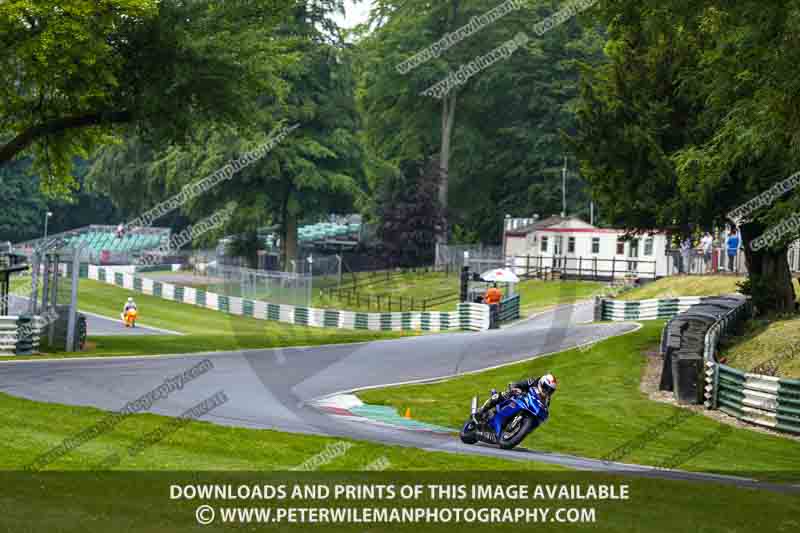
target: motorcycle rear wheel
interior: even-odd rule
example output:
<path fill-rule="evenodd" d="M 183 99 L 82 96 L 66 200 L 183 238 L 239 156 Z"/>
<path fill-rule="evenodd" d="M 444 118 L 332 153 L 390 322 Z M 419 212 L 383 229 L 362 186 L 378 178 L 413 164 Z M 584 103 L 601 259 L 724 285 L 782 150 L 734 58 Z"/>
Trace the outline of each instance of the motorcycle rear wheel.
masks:
<path fill-rule="evenodd" d="M 517 426 L 510 431 L 506 431 L 505 427 L 498 442 L 499 447 L 503 449 L 511 449 L 519 445 L 522 441 L 534 428 L 534 420 L 528 416 L 522 416 L 522 419 Z M 511 424 L 515 421 L 513 419 L 509 424 Z"/>

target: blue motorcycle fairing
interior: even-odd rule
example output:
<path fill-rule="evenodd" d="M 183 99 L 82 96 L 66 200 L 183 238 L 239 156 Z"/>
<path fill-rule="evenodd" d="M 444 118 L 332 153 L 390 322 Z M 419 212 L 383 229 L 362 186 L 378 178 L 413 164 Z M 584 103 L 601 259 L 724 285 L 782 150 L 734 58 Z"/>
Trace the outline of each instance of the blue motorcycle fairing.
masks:
<path fill-rule="evenodd" d="M 533 430 L 546 421 L 549 415 L 547 407 L 541 402 L 536 394 L 533 390 L 529 390 L 526 394 L 516 396 L 502 402 L 496 407 L 494 416 L 488 421 L 488 425 L 493 429 L 498 439 L 500 439 L 503 428 L 507 422 L 523 410 L 531 414 L 535 423 Z"/>

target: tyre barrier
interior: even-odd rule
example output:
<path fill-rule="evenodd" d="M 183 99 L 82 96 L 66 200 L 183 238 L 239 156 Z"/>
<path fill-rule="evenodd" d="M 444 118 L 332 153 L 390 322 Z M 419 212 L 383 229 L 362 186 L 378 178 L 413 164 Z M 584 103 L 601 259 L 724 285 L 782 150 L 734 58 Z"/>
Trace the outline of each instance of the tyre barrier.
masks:
<path fill-rule="evenodd" d="M 359 312 L 288 305 L 222 295 L 192 288 L 157 281 L 150 278 L 117 272 L 95 265 L 88 265 L 87 278 L 160 298 L 236 315 L 312 327 L 328 327 L 353 330 L 394 331 L 433 331 L 464 330 L 477 331 L 488 330 L 490 325 L 490 311 L 488 305 L 473 303 L 459 303 L 455 312 L 395 312 L 389 313 Z"/>
<path fill-rule="evenodd" d="M 663 359 L 660 389 L 673 392 L 679 403 L 700 404 L 704 402 L 704 389 L 705 385 L 704 362 L 710 351 L 711 344 L 718 343 L 720 336 L 727 331 L 740 319 L 749 314 L 751 301 L 741 295 L 714 297 L 703 297 L 701 302 L 672 317 L 662 330 L 660 349 Z"/>
<path fill-rule="evenodd" d="M 30 355 L 38 353 L 39 347 L 41 326 L 42 318 L 37 316 L 26 316 L 0 316 L 0 355 L 6 356 L 19 355 Z"/>

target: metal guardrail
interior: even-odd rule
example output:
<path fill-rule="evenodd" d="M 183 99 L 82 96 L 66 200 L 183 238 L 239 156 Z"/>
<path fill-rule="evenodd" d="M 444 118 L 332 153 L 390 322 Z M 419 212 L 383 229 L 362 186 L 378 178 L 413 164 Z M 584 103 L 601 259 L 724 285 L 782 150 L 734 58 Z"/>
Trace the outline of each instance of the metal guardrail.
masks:
<path fill-rule="evenodd" d="M 687 311 L 693 306 L 708 301 L 711 297 L 686 297 L 642 300 L 636 301 L 626 301 L 595 297 L 595 320 L 621 321 L 634 320 L 651 320 L 672 318 L 678 314 Z"/>
<path fill-rule="evenodd" d="M 800 434 L 800 380 L 785 379 L 748 373 L 711 361 L 707 361 L 706 380 L 706 406 L 711 409 L 718 409 L 745 422 L 789 433 Z"/>
<path fill-rule="evenodd" d="M 705 406 L 709 409 L 718 409 L 738 419 L 756 425 L 794 434 L 800 434 L 800 380 L 784 379 L 747 372 L 717 362 L 717 351 L 720 338 L 730 329 L 733 324 L 751 311 L 751 305 L 748 300 L 747 304 L 732 310 L 710 327 L 706 335 L 704 351 L 705 369 L 704 390 Z"/>

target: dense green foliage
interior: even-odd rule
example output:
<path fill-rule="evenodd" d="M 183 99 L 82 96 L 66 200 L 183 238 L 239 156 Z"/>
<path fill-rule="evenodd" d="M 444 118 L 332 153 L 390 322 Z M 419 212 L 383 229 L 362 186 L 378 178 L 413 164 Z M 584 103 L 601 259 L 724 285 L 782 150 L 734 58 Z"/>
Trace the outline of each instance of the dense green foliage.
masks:
<path fill-rule="evenodd" d="M 800 52 L 796 42 L 796 29 L 800 14 L 798 2 L 765 5 L 759 1 L 686 3 L 682 1 L 624 0 L 620 2 L 600 2 L 600 18 L 608 26 L 607 65 L 585 66 L 578 112 L 579 127 L 571 142 L 594 193 L 612 222 L 633 229 L 668 228 L 688 235 L 695 224 L 705 230 L 728 223 L 737 223 L 741 229 L 751 281 L 746 287 L 761 311 L 793 311 L 795 296 L 786 258 L 787 244 L 798 236 L 797 228 L 764 250 L 753 250 L 750 245 L 757 238 L 800 207 L 798 191 L 780 195 L 767 205 L 736 221 L 729 213 L 796 172 L 800 163 L 798 81 L 793 68 Z"/>
<path fill-rule="evenodd" d="M 70 171 L 73 156 L 87 157 L 94 148 L 109 141 L 115 125 L 135 126 L 155 142 L 186 138 L 199 121 L 214 120 L 229 122 L 248 121 L 257 96 L 272 93 L 272 71 L 281 61 L 269 33 L 284 15 L 284 2 L 268 0 L 226 3 L 222 10 L 216 2 L 193 0 L 162 2 L 151 0 L 66 0 L 55 3 L 48 0 L 12 0 L 0 3 L 0 157 L 0 164 L 7 164 L 13 157 L 29 152 L 34 155 L 34 167 L 43 177 L 41 187 L 54 194 L 66 194 L 77 185 Z"/>
<path fill-rule="evenodd" d="M 46 2 L 42 0 L 8 0 L 0 5 L 0 173 L 0 198 L 23 198 L 4 216 L 33 228 L 45 207 L 21 175 L 40 176 L 39 186 L 46 194 L 65 197 L 91 189 L 110 197 L 123 216 L 134 216 L 264 143 L 279 127 L 298 126 L 289 136 L 230 180 L 155 222 L 175 228 L 205 216 L 231 200 L 239 205 L 234 217 L 220 233 L 244 235 L 235 241 L 237 253 L 254 258 L 257 227 L 278 227 L 286 268 L 297 256 L 297 226 L 330 213 L 360 212 L 379 229 L 395 263 L 427 262 L 433 241 L 497 243 L 504 216 L 547 216 L 561 211 L 562 166 L 567 165 L 567 212 L 586 217 L 591 196 L 598 204 L 602 222 L 636 231 L 658 229 L 684 235 L 732 222 L 740 223 L 752 280 L 747 286 L 760 310 L 788 311 L 795 302 L 785 252 L 796 231 L 763 250 L 753 250 L 747 245 L 800 207 L 796 190 L 734 222 L 728 213 L 799 169 L 797 81 L 792 68 L 799 53 L 795 35 L 800 9 L 796 1 L 766 7 L 760 1 L 688 3 L 676 0 L 604 0 L 538 35 L 536 24 L 567 5 L 563 0 L 535 0 L 522 4 L 411 69 L 398 66 L 498 6 L 496 0 L 375 0 L 370 21 L 346 35 L 332 20 L 343 8 L 343 0 L 263 0 L 239 2 L 123 0 Z M 476 71 L 437 99 L 422 93 L 475 59 L 523 33 L 530 38 L 508 56 Z M 72 166 L 74 156 L 90 158 L 92 167 L 85 181 Z M 437 162 L 422 175 L 409 168 Z M 21 157 L 31 157 L 31 170 L 19 166 Z"/>

